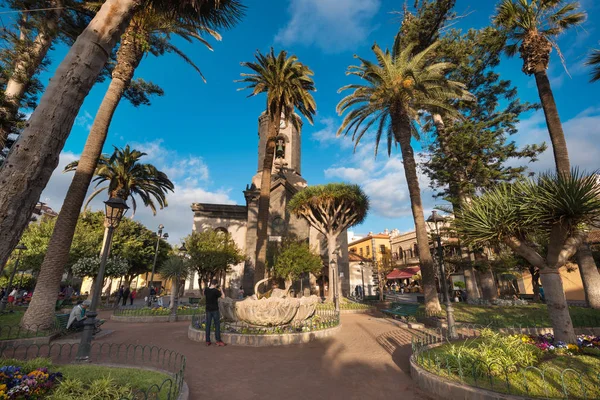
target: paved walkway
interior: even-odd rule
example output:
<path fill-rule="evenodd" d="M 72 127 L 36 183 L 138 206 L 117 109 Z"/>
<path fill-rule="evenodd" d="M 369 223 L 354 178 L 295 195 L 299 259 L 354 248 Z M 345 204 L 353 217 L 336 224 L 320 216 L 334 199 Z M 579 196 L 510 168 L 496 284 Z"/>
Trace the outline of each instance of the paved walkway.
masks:
<path fill-rule="evenodd" d="M 313 342 L 304 345 L 264 348 L 253 348 L 229 346 L 220 348 L 190 341 L 187 337 L 188 322 L 145 324 L 126 324 L 107 321 L 103 328 L 115 331 L 111 334 L 97 342 L 151 344 L 175 350 L 186 355 L 187 363 L 185 378 L 190 388 L 191 400 L 279 399 L 429 399 L 416 388 L 410 377 L 409 361 L 411 333 L 395 325 L 392 321 L 367 315 L 342 315 L 342 330 L 336 337 Z"/>

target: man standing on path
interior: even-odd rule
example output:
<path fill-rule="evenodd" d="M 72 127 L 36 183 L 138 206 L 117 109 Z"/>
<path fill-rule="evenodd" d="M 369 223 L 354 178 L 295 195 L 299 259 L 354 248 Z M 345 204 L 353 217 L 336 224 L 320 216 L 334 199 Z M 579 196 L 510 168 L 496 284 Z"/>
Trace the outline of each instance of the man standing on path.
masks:
<path fill-rule="evenodd" d="M 211 346 L 210 336 L 212 323 L 214 320 L 215 326 L 215 337 L 217 346 L 225 346 L 226 344 L 221 341 L 220 332 L 220 317 L 218 301 L 219 298 L 225 298 L 224 293 L 217 286 L 219 280 L 213 279 L 210 284 L 209 288 L 205 289 L 204 293 L 206 300 L 206 345 Z"/>

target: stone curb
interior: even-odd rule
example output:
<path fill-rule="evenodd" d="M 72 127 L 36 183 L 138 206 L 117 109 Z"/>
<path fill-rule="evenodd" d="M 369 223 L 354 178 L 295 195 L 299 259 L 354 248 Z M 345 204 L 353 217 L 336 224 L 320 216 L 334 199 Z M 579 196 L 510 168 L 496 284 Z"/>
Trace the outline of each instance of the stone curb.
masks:
<path fill-rule="evenodd" d="M 168 322 L 171 322 L 171 316 L 169 315 L 151 316 L 153 315 L 141 316 L 117 316 L 113 314 L 110 318 L 113 321 L 117 322 L 140 323 Z M 189 314 L 190 315 L 178 315 L 176 321 L 191 321 L 193 315 Z"/>
<path fill-rule="evenodd" d="M 456 400 L 456 399 L 469 400 L 526 400 L 530 398 L 499 393 L 466 385 L 461 384 L 457 382 L 448 380 L 427 371 L 419 366 L 416 361 L 413 354 L 410 359 L 411 372 L 411 376 L 419 388 L 423 390 L 437 399 Z"/>
<path fill-rule="evenodd" d="M 344 310 L 340 310 L 340 313 L 343 314 L 367 314 L 367 313 L 375 311 L 376 309 L 375 307 L 371 307 L 367 309 L 356 309 Z"/>
<path fill-rule="evenodd" d="M 18 346 L 41 345 L 48 345 L 54 339 L 60 335 L 58 334 L 53 334 L 55 335 L 27 338 L 12 339 L 4 340 L 0 340 L 0 346 L 14 346 L 14 347 Z"/>
<path fill-rule="evenodd" d="M 335 334 L 341 329 L 342 325 L 340 323 L 338 326 L 317 331 L 282 334 L 267 334 L 257 335 L 230 333 L 222 333 L 221 338 L 226 344 L 236 346 L 263 347 L 277 346 L 299 344 L 307 343 L 317 339 L 327 338 Z M 188 331 L 188 338 L 193 341 L 205 343 L 205 330 L 197 329 L 190 325 Z"/>

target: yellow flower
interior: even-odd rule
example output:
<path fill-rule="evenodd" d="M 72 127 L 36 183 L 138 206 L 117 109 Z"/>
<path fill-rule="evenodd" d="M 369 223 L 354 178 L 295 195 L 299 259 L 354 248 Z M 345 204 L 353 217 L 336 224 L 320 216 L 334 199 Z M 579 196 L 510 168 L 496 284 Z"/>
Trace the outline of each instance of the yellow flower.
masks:
<path fill-rule="evenodd" d="M 567 346 L 568 350 L 573 351 L 578 351 L 579 349 L 579 347 L 577 345 L 573 344 L 568 344 Z"/>

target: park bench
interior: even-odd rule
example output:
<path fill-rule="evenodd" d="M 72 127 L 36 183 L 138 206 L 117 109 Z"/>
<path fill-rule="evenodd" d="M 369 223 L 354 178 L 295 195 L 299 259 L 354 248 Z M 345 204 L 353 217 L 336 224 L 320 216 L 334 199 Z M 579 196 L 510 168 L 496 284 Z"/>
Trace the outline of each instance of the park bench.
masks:
<path fill-rule="evenodd" d="M 403 317 L 406 319 L 411 316 L 415 316 L 420 304 L 400 303 L 392 302 L 390 308 L 381 310 L 385 314 L 389 315 L 393 317 Z"/>
<path fill-rule="evenodd" d="M 188 300 L 189 304 L 191 305 L 195 304 L 199 304 L 201 299 L 202 298 L 196 297 L 189 297 Z"/>
<path fill-rule="evenodd" d="M 56 314 L 55 327 L 57 332 L 60 332 L 65 331 L 67 326 L 70 314 Z"/>

